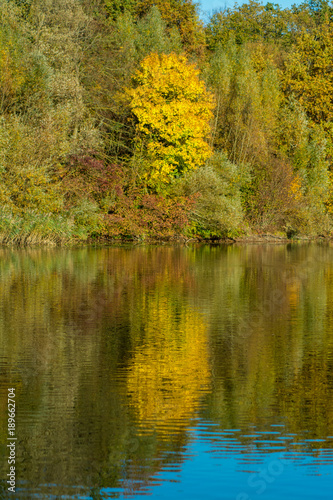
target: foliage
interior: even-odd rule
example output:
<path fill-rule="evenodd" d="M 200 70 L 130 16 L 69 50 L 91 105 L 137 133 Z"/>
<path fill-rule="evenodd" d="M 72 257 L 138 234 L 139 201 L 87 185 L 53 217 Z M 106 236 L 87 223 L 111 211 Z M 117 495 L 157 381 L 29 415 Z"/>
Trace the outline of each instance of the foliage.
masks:
<path fill-rule="evenodd" d="M 296 100 L 293 98 L 286 102 L 280 116 L 280 150 L 292 160 L 294 169 L 304 180 L 307 192 L 316 193 L 318 201 L 322 203 L 325 199 L 328 180 L 328 170 L 329 164 L 327 158 L 327 137 L 323 130 L 319 127 L 314 125 L 306 115 L 303 109 Z"/>
<path fill-rule="evenodd" d="M 259 164 L 255 166 L 251 184 L 247 186 L 244 192 L 244 204 L 247 216 L 252 227 L 259 231 L 280 231 L 289 227 L 296 227 L 304 231 L 307 222 L 306 213 L 306 207 L 304 203 L 301 181 L 298 175 L 294 174 L 292 167 L 284 158 L 276 158 L 272 156 L 266 164 Z"/>
<path fill-rule="evenodd" d="M 189 51 L 195 51 L 199 52 L 202 51 L 204 42 L 204 36 L 203 27 L 198 15 L 197 6 L 198 4 L 190 0 L 138 0 L 137 5 L 137 13 L 140 15 L 147 13 L 152 6 L 156 6 L 160 10 L 162 17 L 165 21 L 169 29 L 176 29 L 180 32 L 184 46 Z"/>
<path fill-rule="evenodd" d="M 317 123 L 323 122 L 328 122 L 332 120 L 333 112 L 331 102 L 331 98 L 333 90 L 333 81 L 331 67 L 331 63 L 333 55 L 333 29 L 330 23 L 325 23 L 311 32 L 302 31 L 295 44 L 286 61 L 286 66 L 283 77 L 283 83 L 285 91 L 289 95 L 294 95 L 312 120 Z"/>
<path fill-rule="evenodd" d="M 144 175 L 149 185 L 154 187 L 170 181 L 171 176 L 178 176 L 187 171 L 203 165 L 205 161 L 211 154 L 211 150 L 206 140 L 210 133 L 209 121 L 212 117 L 213 101 L 212 96 L 207 92 L 204 84 L 199 78 L 199 72 L 194 64 L 189 64 L 186 58 L 172 53 L 168 55 L 152 53 L 142 61 L 141 68 L 134 76 L 134 87 L 127 90 L 131 109 L 138 121 L 137 132 L 146 151 L 149 170 Z"/>
<path fill-rule="evenodd" d="M 280 91 L 277 71 L 269 59 L 257 69 L 251 54 L 247 48 L 238 46 L 231 40 L 224 49 L 220 44 L 212 56 L 206 78 L 211 88 L 215 90 L 216 100 L 216 110 L 213 128 L 214 147 L 225 151 L 234 163 L 242 164 L 246 162 L 253 163 L 255 159 L 267 156 L 270 147 L 274 144 L 280 103 L 282 97 Z"/>
<path fill-rule="evenodd" d="M 41 213 L 59 212 L 61 205 L 61 193 L 58 182 L 55 182 L 51 168 L 54 151 L 53 147 L 59 146 L 58 137 L 54 137 L 54 144 L 49 139 L 48 134 L 50 130 L 43 131 L 25 126 L 19 118 L 6 119 L 2 118 L 0 122 L 0 152 L 1 170 L 0 174 L 1 182 L 1 204 L 7 206 L 16 213 L 22 214 L 27 210 L 35 210 Z"/>
<path fill-rule="evenodd" d="M 66 244 L 74 238 L 81 238 L 85 235 L 77 229 L 69 218 L 61 215 L 49 214 L 42 214 L 39 212 L 31 210 L 19 215 L 11 212 L 7 209 L 2 208 L 0 211 L 0 243 L 3 245 L 13 244 L 14 245 L 38 245 L 42 244 L 53 245 Z"/>
<path fill-rule="evenodd" d="M 58 242 L 90 238 L 162 239 L 187 235 L 214 238 L 237 235 L 250 229 L 280 231 L 292 226 L 296 232 L 329 233 L 332 229 L 332 180 L 333 136 L 331 99 L 332 91 L 332 5 L 326 0 L 310 0 L 286 10 L 270 3 L 263 5 L 255 1 L 213 14 L 204 31 L 198 16 L 198 5 L 190 0 L 155 1 L 139 0 L 0 0 L 0 201 L 2 209 L 0 224 L 2 241 L 53 241 Z"/>
<path fill-rule="evenodd" d="M 241 200 L 241 190 L 249 183 L 250 179 L 248 168 L 230 163 L 222 152 L 216 152 L 205 166 L 186 175 L 181 184 L 181 190 L 188 196 L 197 196 L 196 202 L 191 212 L 190 218 L 191 222 L 190 233 L 196 236 L 211 238 L 220 238 L 236 236 L 244 231 L 243 211 Z"/>
<path fill-rule="evenodd" d="M 297 7 L 293 5 L 293 12 L 303 12 L 307 13 L 309 19 L 308 21 L 308 25 L 310 24 L 313 26 L 318 26 L 328 21 L 332 20 L 333 16 L 333 9 L 331 3 L 327 0 L 308 0 Z"/>
<path fill-rule="evenodd" d="M 262 3 L 252 0 L 242 5 L 236 5 L 232 8 L 226 8 L 213 14 L 206 29 L 208 43 L 211 49 L 215 49 L 218 44 L 226 44 L 232 37 L 238 45 L 246 42 L 253 41 L 281 42 L 288 36 L 288 32 L 290 16 L 288 9 L 282 10 L 279 5 L 269 2 L 264 6 Z"/>
<path fill-rule="evenodd" d="M 65 207 L 74 218 L 75 225 L 84 227 L 89 232 L 94 235 L 100 235 L 107 238 L 111 237 L 128 239 L 165 238 L 180 235 L 188 222 L 188 213 L 194 201 L 191 197 L 175 196 L 170 199 L 160 195 L 148 194 L 140 186 L 136 186 L 130 183 L 128 173 L 118 165 L 106 165 L 100 160 L 93 156 L 93 151 L 90 156 L 84 156 L 74 155 L 62 173 L 62 186 L 66 194 Z"/>
<path fill-rule="evenodd" d="M 84 69 L 83 80 L 86 91 L 86 100 L 90 109 L 94 116 L 101 124 L 101 128 L 104 138 L 105 153 L 117 161 L 129 157 L 133 152 L 135 140 L 135 128 L 130 120 L 130 109 L 124 105 L 122 97 L 126 86 L 130 85 L 131 78 L 142 60 L 151 52 L 155 52 L 159 54 L 172 52 L 180 53 L 182 49 L 180 38 L 177 32 L 172 31 L 168 34 L 166 24 L 157 8 L 153 7 L 148 13 L 137 21 L 129 12 L 119 15 L 112 27 L 106 22 L 96 19 L 91 24 L 91 31 L 84 54 Z"/>
<path fill-rule="evenodd" d="M 225 8 L 213 14 L 206 27 L 206 37 L 210 49 L 215 50 L 218 44 L 225 45 L 230 39 L 234 39 L 237 44 L 245 44 L 257 42 L 278 46 L 280 54 L 284 57 L 285 51 L 291 52 L 297 38 L 302 31 L 311 33 L 318 27 L 332 20 L 333 9 L 328 0 L 307 0 L 298 5 L 294 4 L 289 8 L 283 9 L 277 4 L 268 1 L 265 5 L 255 0 L 250 1 L 241 5 L 235 4 L 233 8 Z"/>
<path fill-rule="evenodd" d="M 107 14 L 114 22 L 118 17 L 125 12 L 134 13 L 137 4 L 137 0 L 102 0 L 102 4 Z"/>
<path fill-rule="evenodd" d="M 105 231 L 104 236 L 111 237 L 143 240 L 151 238 L 158 239 L 166 239 L 182 235 L 185 227 L 188 225 L 188 214 L 193 203 L 192 198 L 180 197 L 172 199 L 167 199 L 159 195 L 149 194 L 145 194 L 141 192 L 135 192 L 125 195 L 120 192 L 114 207 L 113 213 L 105 216 Z"/>
<path fill-rule="evenodd" d="M 111 207 L 107 214 L 104 217 L 104 236 L 125 239 L 137 239 L 142 241 L 149 238 L 164 239 L 182 235 L 189 222 L 189 214 L 195 200 L 192 196 L 184 196 L 180 195 L 167 198 L 160 195 L 146 193 L 141 189 L 136 188 L 127 190 L 126 195 L 124 188 L 117 183 L 114 188 L 114 194 Z"/>
<path fill-rule="evenodd" d="M 23 28 L 20 24 L 17 14 L 17 9 L 11 10 L 8 4 L 5 0 L 1 0 L 0 5 L 0 112 L 2 113 L 8 109 L 13 107 L 18 100 L 22 90 L 25 80 L 25 73 L 27 69 L 25 59 L 27 53 L 24 49 L 24 45 Z"/>

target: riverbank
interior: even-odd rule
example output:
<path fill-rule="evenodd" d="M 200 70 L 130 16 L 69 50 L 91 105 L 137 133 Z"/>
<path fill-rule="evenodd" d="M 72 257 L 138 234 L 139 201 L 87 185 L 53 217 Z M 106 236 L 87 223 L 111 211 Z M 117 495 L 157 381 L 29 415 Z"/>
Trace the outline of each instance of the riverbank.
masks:
<path fill-rule="evenodd" d="M 86 242 L 89 245 L 98 243 L 102 245 L 129 244 L 134 246 L 148 244 L 183 244 L 185 245 L 198 243 L 205 244 L 212 244 L 216 245 L 223 244 L 227 244 L 231 245 L 236 244 L 250 244 L 254 243 L 271 244 L 284 244 L 299 242 L 320 242 L 318 241 L 328 242 L 333 240 L 333 236 L 329 235 L 326 236 L 322 235 L 309 236 L 305 235 L 289 238 L 285 236 L 270 234 L 253 234 L 244 236 L 232 238 L 205 238 L 195 237 L 187 238 L 183 236 L 179 236 L 166 239 L 159 239 L 149 238 L 144 240 L 138 239 L 127 240 L 121 239 L 117 240 L 113 239 L 108 239 L 90 240 Z"/>
<path fill-rule="evenodd" d="M 59 224 L 57 228 L 54 223 L 51 227 L 45 219 L 45 224 L 32 227 L 26 226 L 11 227 L 9 231 L 0 232 L 0 246 L 19 246 L 23 247 L 36 246 L 79 246 L 86 245 L 91 246 L 95 245 L 108 246 L 128 244 L 134 246 L 148 244 L 183 244 L 187 245 L 193 243 L 220 244 L 241 244 L 264 243 L 276 244 L 295 242 L 329 241 L 333 240 L 333 235 L 329 234 L 325 235 L 321 234 L 317 235 L 291 235 L 283 234 L 261 233 L 245 234 L 240 236 L 220 238 L 222 237 L 204 238 L 199 236 L 173 235 L 166 237 L 119 237 L 114 237 L 97 235 L 89 236 L 83 232 L 75 231 L 68 231 L 68 225 Z"/>

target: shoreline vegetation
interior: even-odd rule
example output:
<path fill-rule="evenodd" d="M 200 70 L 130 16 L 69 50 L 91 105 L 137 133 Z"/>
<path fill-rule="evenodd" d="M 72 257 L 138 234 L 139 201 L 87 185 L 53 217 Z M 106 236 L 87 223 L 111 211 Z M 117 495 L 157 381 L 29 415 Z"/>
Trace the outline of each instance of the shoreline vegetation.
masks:
<path fill-rule="evenodd" d="M 131 247 L 140 246 L 160 245 L 177 246 L 188 246 L 192 244 L 223 245 L 262 244 L 277 244 L 326 243 L 333 243 L 333 235 L 299 235 L 290 237 L 272 234 L 266 234 L 250 234 L 234 237 L 221 237 L 207 238 L 179 236 L 174 236 L 166 238 L 148 238 L 143 240 L 136 238 L 125 239 L 105 238 L 67 239 L 58 237 L 55 235 L 48 236 L 43 239 L 39 234 L 35 235 L 33 234 L 26 236 L 19 234 L 16 238 L 0 235 L 0 247 L 5 247 L 24 248 L 37 246 L 75 248 L 83 246 L 92 247 L 101 247 L 105 246 L 112 247 L 125 246 L 130 245 Z"/>
<path fill-rule="evenodd" d="M 171 242 L 278 242 L 328 240 L 333 239 L 333 1 L 307 0 L 299 5 L 283 9 L 277 4 L 252 1 L 216 12 L 204 23 L 200 19 L 199 5 L 189 0 L 0 0 L 0 245 L 51 245 Z"/>

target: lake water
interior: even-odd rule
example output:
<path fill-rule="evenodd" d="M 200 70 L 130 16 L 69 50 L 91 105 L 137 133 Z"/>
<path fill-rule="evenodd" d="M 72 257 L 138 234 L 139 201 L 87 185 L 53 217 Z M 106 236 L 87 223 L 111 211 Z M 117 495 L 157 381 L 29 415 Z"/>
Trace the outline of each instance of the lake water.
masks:
<path fill-rule="evenodd" d="M 284 245 L 211 246 L 207 245 L 61 249 L 0 249 L 0 447 L 0 498 L 91 499 L 128 498 L 262 500 L 331 499 L 333 495 L 333 247 L 329 244 L 295 244 Z M 15 468 L 16 492 L 9 495 L 7 490 L 8 458 L 7 398 L 9 388 L 15 388 L 16 415 Z"/>

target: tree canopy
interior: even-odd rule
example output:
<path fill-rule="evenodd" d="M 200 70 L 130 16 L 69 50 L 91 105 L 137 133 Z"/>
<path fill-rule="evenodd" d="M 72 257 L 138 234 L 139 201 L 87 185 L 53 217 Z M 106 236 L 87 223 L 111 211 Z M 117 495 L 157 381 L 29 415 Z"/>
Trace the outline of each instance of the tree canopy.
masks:
<path fill-rule="evenodd" d="M 204 82 L 199 78 L 199 71 L 194 64 L 189 64 L 186 58 L 172 53 L 168 55 L 152 53 L 143 60 L 133 79 L 134 87 L 127 90 L 127 94 L 130 99 L 130 107 L 138 121 L 136 129 L 142 139 L 149 161 L 149 171 L 146 175 L 148 182 L 154 185 L 161 182 L 168 182 L 170 176 L 178 176 L 188 170 L 194 169 L 203 165 L 212 152 L 206 140 L 209 137 L 213 106 L 213 99 L 211 94 L 207 92 Z"/>
<path fill-rule="evenodd" d="M 280 234 L 332 234 L 333 192 L 332 62 L 333 4 L 327 0 L 309 0 L 286 9 L 274 3 L 263 4 L 254 0 L 215 12 L 205 24 L 200 20 L 198 4 L 191 0 L 125 0 L 0 0 L 0 198 L 1 204 L 0 241 L 37 241 L 53 243 L 76 240 L 168 238 L 172 237 L 219 238 L 271 231 Z"/>

